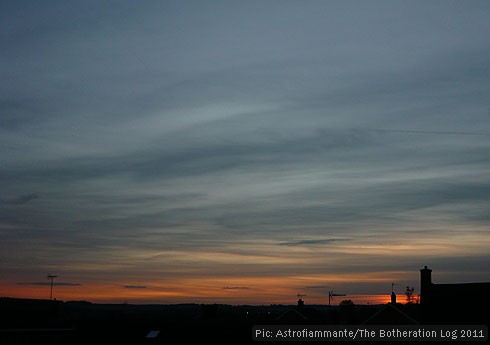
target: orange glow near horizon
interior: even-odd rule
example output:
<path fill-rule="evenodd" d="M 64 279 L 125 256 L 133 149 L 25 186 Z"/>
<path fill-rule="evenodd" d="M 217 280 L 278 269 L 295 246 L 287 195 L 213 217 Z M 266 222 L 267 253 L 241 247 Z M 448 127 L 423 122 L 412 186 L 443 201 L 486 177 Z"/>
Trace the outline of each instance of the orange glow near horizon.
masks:
<path fill-rule="evenodd" d="M 56 266 L 54 271 L 61 275 L 54 283 L 75 282 L 82 285 L 54 285 L 53 296 L 59 300 L 83 300 L 99 303 L 132 303 L 136 304 L 214 303 L 264 305 L 275 304 L 296 304 L 298 293 L 307 295 L 305 302 L 311 304 L 328 304 L 328 290 L 348 294 L 334 299 L 336 305 L 343 299 L 350 299 L 359 304 L 389 302 L 392 282 L 415 282 L 418 278 L 417 270 L 384 270 L 373 272 L 372 268 L 387 262 L 396 262 L 400 256 L 411 258 L 424 255 L 463 255 L 465 247 L 483 250 L 490 242 L 486 238 L 478 241 L 476 237 L 468 234 L 457 234 L 449 238 L 430 241 L 415 239 L 405 242 L 399 239 L 389 245 L 369 240 L 355 242 L 339 241 L 328 245 L 328 251 L 324 245 L 298 246 L 287 246 L 252 240 L 237 243 L 227 243 L 209 250 L 162 250 L 111 248 L 111 255 L 117 259 L 110 262 L 101 254 L 93 255 L 90 259 L 80 258 L 72 262 L 67 260 Z M 47 279 L 32 283 L 18 283 L 29 279 L 9 280 L 4 276 L 0 284 L 0 296 L 45 299 L 49 298 L 49 287 Z M 338 261 L 347 268 L 339 272 L 323 273 L 337 266 Z"/>
<path fill-rule="evenodd" d="M 123 285 L 116 282 L 106 283 L 90 283 L 74 286 L 54 285 L 53 290 L 53 295 L 56 299 L 65 301 L 74 300 L 84 300 L 97 303 L 125 303 L 144 304 L 213 303 L 263 305 L 276 304 L 294 304 L 298 301 L 296 294 L 300 292 L 306 295 L 305 302 L 309 304 L 328 304 L 328 288 L 305 291 L 305 286 L 325 286 L 329 284 L 336 285 L 349 282 L 386 282 L 387 287 L 391 283 L 384 278 L 367 274 L 365 275 L 348 275 L 340 277 L 316 276 L 288 277 L 273 277 L 269 278 L 259 277 L 233 278 L 211 277 L 185 278 L 168 283 L 163 283 L 156 281 L 151 281 L 136 285 Z M 50 285 L 27 285 L 1 284 L 0 289 L 0 296 L 22 298 L 49 299 Z M 338 304 L 341 300 L 349 299 L 358 304 L 370 304 L 387 303 L 390 298 L 389 294 L 349 294 L 346 296 L 336 297 L 332 304 Z"/>

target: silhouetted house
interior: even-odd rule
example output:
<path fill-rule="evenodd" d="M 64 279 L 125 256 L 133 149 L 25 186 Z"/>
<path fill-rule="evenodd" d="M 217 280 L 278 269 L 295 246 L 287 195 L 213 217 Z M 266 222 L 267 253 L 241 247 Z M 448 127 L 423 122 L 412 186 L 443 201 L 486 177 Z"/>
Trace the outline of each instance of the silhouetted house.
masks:
<path fill-rule="evenodd" d="M 465 283 L 455 284 L 436 284 L 432 283 L 431 274 L 432 270 L 425 267 L 419 271 L 421 272 L 420 303 L 423 305 L 455 304 L 462 299 L 468 303 L 474 302 L 475 303 L 490 302 L 490 282 Z"/>
<path fill-rule="evenodd" d="M 392 303 L 388 303 L 373 315 L 361 324 L 366 325 L 416 325 L 420 323 L 407 314 L 405 311 L 401 310 L 403 306 Z"/>
<path fill-rule="evenodd" d="M 214 319 L 218 316 L 218 312 L 219 306 L 216 304 L 202 304 L 201 307 L 201 312 L 199 316 L 197 317 L 200 319 Z"/>
<path fill-rule="evenodd" d="M 465 283 L 455 284 L 433 284 L 431 275 L 432 270 L 425 266 L 420 272 L 420 302 L 429 323 L 439 323 L 443 321 L 450 324 L 462 323 L 467 324 L 478 322 L 481 324 L 482 320 L 480 315 L 485 315 L 488 323 L 488 312 L 490 305 L 490 282 Z"/>
<path fill-rule="evenodd" d="M 289 309 L 282 314 L 277 317 L 276 320 L 277 321 L 284 324 L 301 324 L 305 323 L 308 319 L 307 317 L 297 310 L 295 309 Z"/>
<path fill-rule="evenodd" d="M 277 317 L 276 320 L 277 321 L 284 324 L 302 324 L 306 322 L 309 318 L 303 313 L 307 310 L 305 310 L 305 304 L 303 299 L 299 298 L 297 302 L 297 306 L 298 307 L 289 309 L 284 312 Z"/>

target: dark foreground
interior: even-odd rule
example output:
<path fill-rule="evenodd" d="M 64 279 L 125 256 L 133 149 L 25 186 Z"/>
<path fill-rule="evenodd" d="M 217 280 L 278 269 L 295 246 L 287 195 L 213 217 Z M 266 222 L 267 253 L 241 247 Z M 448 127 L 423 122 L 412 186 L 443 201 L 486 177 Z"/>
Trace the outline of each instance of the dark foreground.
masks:
<path fill-rule="evenodd" d="M 211 343 L 244 344 L 263 344 L 272 342 L 256 342 L 252 340 L 252 330 L 255 325 L 373 325 L 386 324 L 390 325 L 459 324 L 481 324 L 488 325 L 488 313 L 483 318 L 471 315 L 471 309 L 459 310 L 452 307 L 437 311 L 425 310 L 418 305 L 398 305 L 327 306 L 317 305 L 300 307 L 283 305 L 257 306 L 206 305 L 190 304 L 168 305 L 137 305 L 121 304 L 115 305 L 94 304 L 86 302 L 70 302 L 0 298 L 0 345 L 17 344 L 135 344 Z"/>

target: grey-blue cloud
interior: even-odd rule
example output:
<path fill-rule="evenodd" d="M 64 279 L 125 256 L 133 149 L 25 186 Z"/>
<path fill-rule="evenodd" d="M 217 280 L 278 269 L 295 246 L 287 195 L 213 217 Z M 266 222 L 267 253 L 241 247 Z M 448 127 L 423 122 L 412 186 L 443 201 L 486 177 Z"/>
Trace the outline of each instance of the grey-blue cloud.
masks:
<path fill-rule="evenodd" d="M 15 198 L 8 199 L 4 201 L 5 204 L 16 205 L 23 205 L 31 201 L 39 198 L 38 194 L 34 193 L 29 194 L 21 195 Z"/>
<path fill-rule="evenodd" d="M 124 285 L 123 287 L 127 289 L 146 289 L 147 287 L 148 286 L 136 285 Z"/>
<path fill-rule="evenodd" d="M 51 284 L 51 282 L 20 282 L 16 284 L 19 285 L 25 285 L 44 286 L 50 286 Z M 68 286 L 66 287 L 75 286 L 80 286 L 83 284 L 78 283 L 60 282 L 53 282 L 52 286 Z"/>
<path fill-rule="evenodd" d="M 0 206 L 0 229 L 6 250 L 0 258 L 15 269 L 23 260 L 12 253 L 40 253 L 39 265 L 56 265 L 56 259 L 47 254 L 53 249 L 74 266 L 94 254 L 110 261 L 108 254 L 119 250 L 184 250 L 189 253 L 217 250 L 221 244 L 240 243 L 251 237 L 287 246 L 339 245 L 330 239 L 345 237 L 354 243 L 376 229 L 376 236 L 398 236 L 408 227 L 432 233 L 434 224 L 458 225 L 468 233 L 488 223 L 489 206 L 488 105 L 490 42 L 487 36 L 490 5 L 479 1 L 470 7 L 456 3 L 404 5 L 388 2 L 362 8 L 353 3 L 263 4 L 169 4 L 124 2 L 116 7 L 95 3 L 30 5 L 25 10 L 12 3 L 2 11 L 2 72 L 6 81 L 0 89 L 0 140 L 2 195 Z M 309 273 L 322 272 L 322 264 L 306 268 Z M 271 266 L 254 269 L 257 275 L 266 275 Z M 229 275 L 230 269 L 225 264 L 214 271 Z M 381 269 L 392 266 L 369 257 Z M 253 274 L 254 268 L 243 267 L 243 275 Z M 395 262 L 395 267 L 409 267 L 402 262 Z M 299 265 L 289 269 L 300 273 Z"/>
<path fill-rule="evenodd" d="M 295 241 L 287 242 L 283 242 L 279 243 L 279 245 L 290 246 L 299 246 L 318 245 L 329 244 L 333 242 L 340 241 L 349 241 L 349 239 L 337 239 L 334 238 L 330 239 L 308 239 Z"/>

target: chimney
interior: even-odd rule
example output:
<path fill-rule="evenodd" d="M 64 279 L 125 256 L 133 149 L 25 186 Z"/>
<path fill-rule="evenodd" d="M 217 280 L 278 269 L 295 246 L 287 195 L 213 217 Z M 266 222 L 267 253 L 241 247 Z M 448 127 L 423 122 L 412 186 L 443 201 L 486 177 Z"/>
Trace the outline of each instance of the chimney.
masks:
<path fill-rule="evenodd" d="M 297 308 L 299 309 L 303 309 L 304 305 L 304 300 L 300 298 L 299 297 L 297 304 Z"/>
<path fill-rule="evenodd" d="M 396 303 L 396 295 L 393 291 L 391 294 L 391 304 L 396 305 L 397 301 Z"/>
<path fill-rule="evenodd" d="M 426 266 L 424 266 L 424 268 L 420 270 L 420 303 L 423 304 L 427 303 L 427 299 L 431 285 L 432 285 L 431 276 L 431 272 L 433 271 Z"/>

